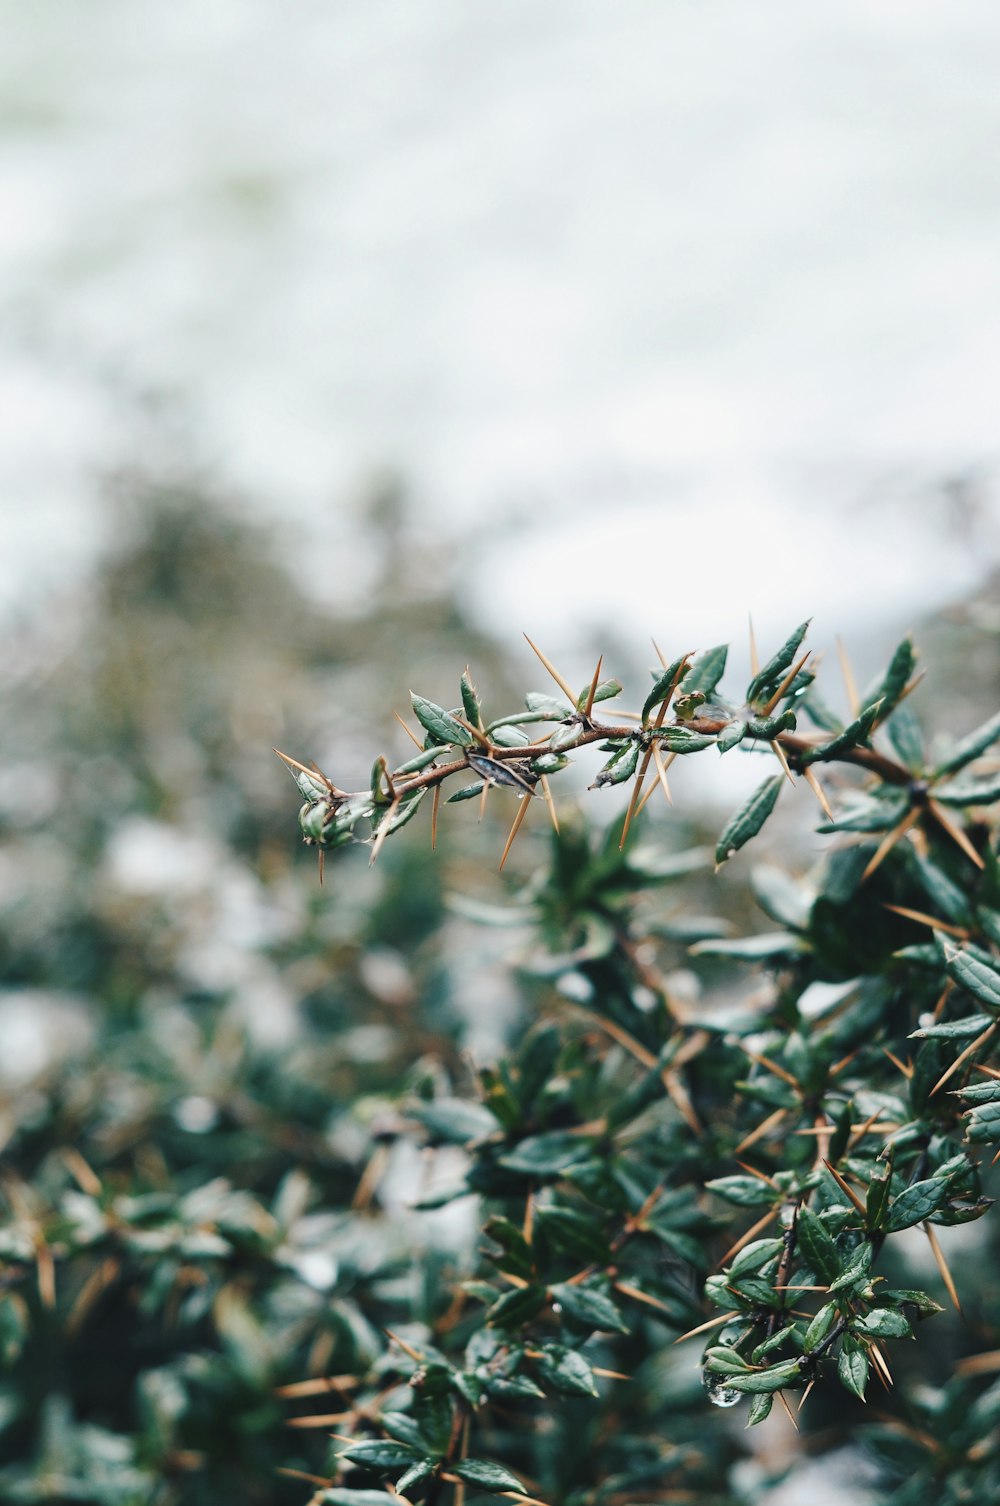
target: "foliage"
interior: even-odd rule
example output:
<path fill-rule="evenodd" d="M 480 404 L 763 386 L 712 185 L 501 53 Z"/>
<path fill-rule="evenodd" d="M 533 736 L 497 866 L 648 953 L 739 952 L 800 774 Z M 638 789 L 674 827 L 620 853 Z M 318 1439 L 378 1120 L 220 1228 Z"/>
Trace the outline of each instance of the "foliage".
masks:
<path fill-rule="evenodd" d="M 60 660 L 49 628 L 24 636 L 16 714 L 4 717 L 1 869 L 4 1165 L 0 1179 L 0 1500 L 193 1506 L 232 1501 L 370 1506 L 504 1497 L 597 1506 L 661 1500 L 756 1501 L 776 1464 L 751 1451 L 790 1404 L 818 1447 L 856 1437 L 865 1411 L 880 1500 L 963 1502 L 997 1495 L 997 1262 L 990 1255 L 988 1164 L 998 1135 L 994 1027 L 1000 1000 L 1000 889 L 994 840 L 996 720 L 929 753 L 911 710 L 911 644 L 842 723 L 824 707 L 798 630 L 734 701 L 723 696 L 724 649 L 657 666 L 637 718 L 604 713 L 621 692 L 612 679 L 528 694 L 523 709 L 489 718 L 467 673 L 452 706 L 415 696 L 418 750 L 379 761 L 354 795 L 294 759 L 308 841 L 337 851 L 321 889 L 291 868 L 284 807 L 265 744 L 289 736 L 336 742 L 346 768 L 384 720 L 403 663 L 426 689 L 444 683 L 445 658 L 462 645 L 512 705 L 501 658 L 441 596 L 414 594 L 390 503 L 372 505 L 373 530 L 390 536 L 368 614 L 337 621 L 304 599 L 256 538 L 185 486 L 164 494 L 130 481 L 144 514 L 63 630 L 71 655 Z M 697 817 L 674 810 L 657 849 L 643 794 L 666 795 L 672 760 L 737 748 L 783 761 L 727 824 L 715 854 Z M 820 792 L 830 851 L 806 878 L 762 866 L 751 882 L 770 929 L 754 935 L 743 846 L 780 820 L 794 780 Z M 628 801 L 606 829 L 562 806 L 546 853 L 522 821 L 547 807 L 591 745 L 605 751 L 590 803 Z M 511 806 L 539 867 L 505 891 L 486 872 Z M 444 808 L 444 786 L 490 800 L 482 826 Z M 517 986 L 495 959 L 516 947 Z M 952 1318 L 951 1269 L 966 1325 Z"/>

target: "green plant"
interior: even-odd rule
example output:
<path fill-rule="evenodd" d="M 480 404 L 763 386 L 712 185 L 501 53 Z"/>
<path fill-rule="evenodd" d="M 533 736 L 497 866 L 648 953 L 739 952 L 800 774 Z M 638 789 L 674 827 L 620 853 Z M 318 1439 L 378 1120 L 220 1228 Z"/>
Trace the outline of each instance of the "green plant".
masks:
<path fill-rule="evenodd" d="M 378 757 L 367 790 L 349 794 L 317 769 L 285 757 L 306 800 L 299 818 L 305 841 L 325 851 L 367 839 L 373 859 L 431 795 L 433 841 L 444 787 L 451 803 L 510 789 L 519 801 L 504 858 L 535 795 L 545 798 L 555 830 L 550 864 L 506 917 L 539 931 L 550 953 L 537 1017 L 513 1051 L 463 1083 L 426 1082 L 407 1107 L 429 1146 L 460 1146 L 466 1171 L 433 1205 L 476 1194 L 485 1209 L 479 1267 L 438 1297 L 430 1324 L 393 1340 L 342 1414 L 338 1476 L 314 1497 L 337 1506 L 374 1506 L 398 1493 L 435 1504 L 449 1488 L 566 1501 L 726 1499 L 726 1457 L 699 1449 L 697 1411 L 669 1359 L 679 1336 L 709 1335 L 702 1362 L 708 1401 L 723 1409 L 746 1401 L 751 1425 L 821 1387 L 829 1417 L 832 1387 L 861 1402 L 874 1385 L 889 1395 L 906 1340 L 943 1306 L 905 1276 L 913 1229 L 922 1229 L 951 1303 L 960 1301 L 937 1230 L 977 1220 L 990 1207 L 980 1162 L 1000 1133 L 1000 1073 L 990 1063 L 1000 1016 L 1000 885 L 994 816 L 1000 784 L 990 752 L 1000 737 L 1000 714 L 932 757 L 909 703 L 916 659 L 908 638 L 844 724 L 820 700 L 801 625 L 733 701 L 720 692 L 727 648 L 662 663 L 638 714 L 603 714 L 622 686 L 596 672 L 579 693 L 543 658 L 560 694 L 528 693 L 524 709 L 488 719 L 467 671 L 453 710 L 414 694 L 418 752 L 394 768 Z M 673 918 L 665 942 L 688 941 L 709 985 L 741 962 L 763 970 L 760 989 L 739 1001 L 677 998 L 656 957 L 657 921 L 643 908 L 651 890 L 705 867 L 704 849 L 661 858 L 633 845 L 636 816 L 678 756 L 718 757 L 741 745 L 779 763 L 727 822 L 713 853 L 718 867 L 759 834 L 786 784 L 809 783 L 838 842 L 804 882 L 768 869 L 757 877 L 756 898 L 777 929 L 734 940 L 724 919 Z M 897 1502 L 987 1500 L 1000 1491 L 1000 1386 L 981 1390 L 991 1359 L 968 1363 L 915 1422 L 898 1418 L 879 1434 L 883 1470 Z M 593 784 L 631 786 L 625 818 L 605 838 L 558 820 L 550 783 L 589 744 L 608 756 Z M 971 1325 L 981 1341 L 996 1333 L 996 1314 L 983 1303 Z M 840 770 L 862 779 L 842 789 Z"/>

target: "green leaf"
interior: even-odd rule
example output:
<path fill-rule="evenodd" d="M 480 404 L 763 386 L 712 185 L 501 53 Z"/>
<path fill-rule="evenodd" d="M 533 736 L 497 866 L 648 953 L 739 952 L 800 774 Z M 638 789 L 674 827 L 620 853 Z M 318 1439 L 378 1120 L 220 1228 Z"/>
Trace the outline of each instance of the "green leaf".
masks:
<path fill-rule="evenodd" d="M 882 1228 L 888 1233 L 893 1233 L 920 1223 L 939 1208 L 947 1199 L 949 1187 L 948 1179 L 936 1177 L 918 1181 L 905 1188 L 890 1204 Z"/>
<path fill-rule="evenodd" d="M 731 1375 L 726 1378 L 726 1384 L 733 1389 L 748 1394 L 772 1393 L 792 1384 L 801 1377 L 801 1360 L 794 1359 L 761 1371 Z"/>
<path fill-rule="evenodd" d="M 550 1297 L 572 1318 L 597 1330 L 628 1333 L 630 1328 L 615 1303 L 601 1290 L 579 1284 L 560 1283 L 549 1287 Z"/>
<path fill-rule="evenodd" d="M 884 676 L 863 696 L 864 704 L 882 701 L 881 719 L 885 719 L 896 705 L 912 676 L 916 663 L 916 656 L 911 636 L 907 635 L 897 647 Z"/>
<path fill-rule="evenodd" d="M 767 692 L 776 689 L 795 659 L 799 648 L 809 627 L 809 619 L 800 625 L 789 637 L 778 651 L 761 669 L 752 679 L 747 689 L 746 699 L 748 703 L 752 704 Z"/>
<path fill-rule="evenodd" d="M 536 1225 L 550 1246 L 581 1264 L 587 1261 L 605 1262 L 609 1255 L 608 1239 L 603 1230 L 601 1219 L 561 1206 L 539 1207 L 536 1211 Z"/>
<path fill-rule="evenodd" d="M 851 1326 L 855 1333 L 878 1338 L 900 1338 L 913 1336 L 913 1331 L 910 1323 L 902 1313 L 887 1307 L 873 1309 L 853 1322 Z"/>
<path fill-rule="evenodd" d="M 908 1038 L 962 1039 L 976 1036 L 994 1022 L 994 1018 L 990 1016 L 976 1015 L 959 1020 L 937 1023 L 912 1032 Z"/>
<path fill-rule="evenodd" d="M 575 1350 L 552 1343 L 545 1343 L 534 1361 L 541 1375 L 556 1390 L 568 1395 L 582 1395 L 595 1397 L 599 1395 L 591 1367 L 584 1357 Z"/>
<path fill-rule="evenodd" d="M 473 1486 L 488 1493 L 498 1494 L 511 1491 L 524 1495 L 526 1491 L 524 1486 L 514 1474 L 502 1465 L 488 1461 L 474 1458 L 467 1458 L 451 1466 L 452 1470 L 460 1479 Z"/>
<path fill-rule="evenodd" d="M 321 1491 L 312 1500 L 324 1503 L 328 1506 L 399 1506 L 397 1495 L 375 1490 L 353 1489 L 342 1487 L 333 1487 Z"/>
<path fill-rule="evenodd" d="M 730 957 L 742 960 L 757 961 L 793 956 L 805 952 L 808 948 L 803 938 L 787 932 L 763 933 L 752 937 L 729 939 L 708 939 L 696 943 L 689 948 L 691 956 L 711 956 Z"/>
<path fill-rule="evenodd" d="M 595 703 L 601 702 L 615 698 L 621 693 L 623 688 L 620 682 L 614 678 L 599 682 L 592 697 Z M 576 710 L 581 711 L 586 704 L 590 691 L 590 682 L 582 689 L 577 699 Z"/>
<path fill-rule="evenodd" d="M 776 716 L 764 717 L 751 717 L 747 723 L 747 735 L 754 740 L 761 740 L 772 741 L 785 731 L 794 731 L 796 726 L 796 716 L 793 710 L 787 710 Z"/>
<path fill-rule="evenodd" d="M 864 1401 L 869 1372 L 869 1362 L 864 1347 L 845 1334 L 838 1362 L 838 1375 L 842 1385 L 859 1399 Z"/>
<path fill-rule="evenodd" d="M 675 687 L 675 679 L 679 685 L 683 677 L 685 655 L 674 661 L 664 670 L 658 676 L 642 707 L 641 717 L 643 725 L 647 724 L 650 714 L 661 702 L 665 701 Z"/>
<path fill-rule="evenodd" d="M 421 1451 L 426 1451 L 426 1442 L 419 1423 L 412 1414 L 395 1411 L 388 1411 L 381 1414 L 379 1421 L 381 1425 L 390 1436 Z"/>
<path fill-rule="evenodd" d="M 781 1254 L 784 1247 L 784 1240 L 780 1237 L 755 1240 L 741 1250 L 728 1268 L 730 1279 L 734 1279 L 759 1270 L 770 1261 Z"/>
<path fill-rule="evenodd" d="M 923 767 L 925 754 L 922 730 L 918 719 L 908 702 L 896 707 L 885 723 L 885 729 L 895 752 L 902 761 L 909 769 L 919 772 Z"/>
<path fill-rule="evenodd" d="M 935 787 L 933 792 L 934 800 L 944 805 L 961 806 L 973 806 L 993 804 L 1000 799 L 1000 777 L 995 775 L 990 778 L 970 779 L 942 787 Z"/>
<path fill-rule="evenodd" d="M 463 673 L 460 682 L 462 703 L 466 720 L 473 726 L 478 728 L 482 727 L 482 715 L 478 694 L 471 680 L 468 666 Z"/>
<path fill-rule="evenodd" d="M 803 1339 L 803 1347 L 806 1354 L 812 1353 L 825 1339 L 833 1327 L 838 1317 L 838 1309 L 835 1302 L 828 1302 L 821 1307 L 815 1315 L 806 1329 Z"/>
<path fill-rule="evenodd" d="M 388 835 L 406 825 L 416 813 L 428 792 L 426 788 L 420 788 L 408 796 L 399 804 L 394 813 L 390 814 L 392 807 L 388 807 L 381 819 L 373 820 L 373 828 Z"/>
<path fill-rule="evenodd" d="M 988 1103 L 982 1103 L 967 1113 L 966 1138 L 970 1143 L 991 1144 L 1000 1140 L 1000 1098 Z"/>
<path fill-rule="evenodd" d="M 506 1293 L 494 1303 L 487 1312 L 486 1320 L 489 1325 L 495 1327 L 519 1327 L 531 1321 L 542 1308 L 545 1302 L 545 1288 L 537 1284 L 531 1284 L 526 1287 L 514 1289 Z"/>
<path fill-rule="evenodd" d="M 436 1140 L 449 1144 L 465 1145 L 497 1133 L 499 1127 L 496 1119 L 489 1110 L 476 1102 L 465 1099 L 453 1099 L 443 1098 L 415 1105 L 410 1111 L 413 1117 L 429 1129 Z"/>
<path fill-rule="evenodd" d="M 674 754 L 681 755 L 697 752 L 716 744 L 715 734 L 699 733 L 683 726 L 669 726 L 654 730 L 652 734 L 657 740 L 661 747 Z"/>
<path fill-rule="evenodd" d="M 395 1483 L 395 1491 L 399 1494 L 404 1494 L 410 1486 L 418 1484 L 432 1472 L 435 1466 L 432 1460 L 423 1459 L 413 1463 Z"/>
<path fill-rule="evenodd" d="M 591 1142 L 584 1137 L 564 1131 L 553 1131 L 525 1138 L 517 1147 L 501 1157 L 501 1164 L 512 1170 L 541 1177 L 557 1175 L 591 1155 Z"/>
<path fill-rule="evenodd" d="M 420 1457 L 417 1450 L 411 1445 L 392 1440 L 371 1440 L 351 1445 L 342 1451 L 340 1457 L 373 1470 L 383 1470 L 387 1471 L 407 1467 Z"/>
<path fill-rule="evenodd" d="M 706 698 L 711 699 L 725 671 L 728 653 L 728 645 L 722 644 L 706 651 L 695 659 L 686 677 L 685 691 L 689 694 L 700 691 L 705 694 Z"/>
<path fill-rule="evenodd" d="M 935 780 L 946 774 L 959 770 L 989 749 L 1000 737 L 1000 711 L 969 734 L 956 745 L 949 757 L 937 766 L 931 776 Z"/>
<path fill-rule="evenodd" d="M 611 784 L 618 784 L 626 781 L 634 775 L 638 762 L 640 750 L 638 742 L 632 738 L 624 744 L 616 748 L 612 756 L 598 774 L 591 788 L 598 788 Z"/>
<path fill-rule="evenodd" d="M 749 1176 L 732 1175 L 707 1181 L 704 1185 L 706 1189 L 739 1206 L 750 1207 L 772 1205 L 780 1200 L 783 1194 L 760 1179 Z"/>
<path fill-rule="evenodd" d="M 470 746 L 474 740 L 471 733 L 447 711 L 431 701 L 411 692 L 411 703 L 416 717 L 428 732 L 442 744 L 455 745 L 465 747 Z"/>
<path fill-rule="evenodd" d="M 801 1207 L 796 1224 L 798 1245 L 804 1258 L 822 1284 L 827 1284 L 836 1280 L 840 1273 L 841 1265 L 835 1242 L 818 1216 L 806 1207 Z"/>
<path fill-rule="evenodd" d="M 717 735 L 716 745 L 720 755 L 739 745 L 743 740 L 747 731 L 747 722 L 739 718 L 728 723 L 724 729 Z"/>
<path fill-rule="evenodd" d="M 716 862 L 721 865 L 748 841 L 758 833 L 775 806 L 784 778 L 783 773 L 767 778 L 729 820 L 718 840 L 715 851 Z"/>
<path fill-rule="evenodd" d="M 469 800 L 481 794 L 485 784 L 485 780 L 478 780 L 474 784 L 467 786 L 461 788 L 447 798 L 446 803 L 458 803 L 465 800 Z"/>
<path fill-rule="evenodd" d="M 773 1405 L 773 1393 L 760 1393 L 752 1398 L 748 1411 L 747 1427 L 753 1426 L 765 1420 L 769 1415 Z"/>
<path fill-rule="evenodd" d="M 400 765 L 394 771 L 394 777 L 401 777 L 420 772 L 431 765 L 441 754 L 440 746 L 434 748 L 426 749 Z"/>
<path fill-rule="evenodd" d="M 1000 1009 L 1000 970 L 982 961 L 967 950 L 955 950 L 946 939 L 942 938 L 945 951 L 947 972 L 960 986 L 984 1003 L 993 1008 Z"/>
<path fill-rule="evenodd" d="M 867 743 L 873 728 L 881 712 L 881 702 L 876 702 L 863 709 L 855 719 L 827 744 L 809 750 L 800 756 L 800 762 L 804 765 L 834 759 L 858 746 Z"/>

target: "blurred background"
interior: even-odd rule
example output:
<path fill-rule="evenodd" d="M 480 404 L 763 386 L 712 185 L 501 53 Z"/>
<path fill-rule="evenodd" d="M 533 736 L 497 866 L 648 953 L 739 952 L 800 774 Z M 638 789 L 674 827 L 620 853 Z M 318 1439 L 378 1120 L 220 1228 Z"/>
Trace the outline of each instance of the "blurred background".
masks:
<path fill-rule="evenodd" d="M 1000 614 L 1000 180 L 1000 15 L 991 0 L 905 0 L 509 3 L 225 0 L 0 2 L 0 625 L 0 909 L 2 1129 L 19 1176 L 64 1197 L 63 1144 L 156 1187 L 207 1165 L 274 1205 L 292 1157 L 329 1207 L 350 1203 L 388 1088 L 447 1040 L 489 1052 L 519 1017 L 508 944 L 445 908 L 448 891 L 494 892 L 482 862 L 501 829 L 456 817 L 437 865 L 426 864 L 426 834 L 400 841 L 375 873 L 349 855 L 320 892 L 293 830 L 297 795 L 269 749 L 315 758 L 349 789 L 365 783 L 373 752 L 406 744 L 390 715 L 412 688 L 449 705 L 468 661 L 494 713 L 541 681 L 520 635 L 524 629 L 581 685 L 603 651 L 607 670 L 643 685 L 653 636 L 670 655 L 730 639 L 743 665 L 749 613 L 765 651 L 811 614 L 816 647 L 843 638 L 863 682 L 910 627 L 925 653 L 927 721 L 978 723 L 998 702 Z M 228 1489 L 276 1501 L 248 1444 L 273 1424 L 239 1402 L 248 1373 L 293 1376 L 303 1353 L 261 1356 L 230 1310 L 224 1341 L 238 1373 L 142 1382 L 150 1437 L 135 1456 L 113 1455 L 138 1415 L 109 1382 L 89 1412 L 76 1377 L 43 1358 L 0 1407 L 7 1500 L 133 1499 L 100 1491 L 108 1449 L 144 1501 L 154 1480 L 186 1478 L 178 1421 L 207 1388 L 242 1439 Z M 329 1225 L 280 1240 L 265 1286 L 284 1334 L 289 1302 L 308 1327 L 311 1298 L 328 1310 Z M 724 783 L 682 785 L 685 809 L 663 840 L 679 848 L 716 831 L 752 761 L 726 760 Z M 822 1499 L 807 1459 L 766 1500 Z M 415 1173 L 404 1164 L 381 1185 L 381 1205 L 396 1213 Z M 738 879 L 728 879 L 737 924 L 754 924 Z M 514 873 L 529 874 L 542 849 L 529 831 Z M 169 1370 L 166 1352 L 133 1361 L 137 1376 Z M 279 1113 L 294 1104 L 301 1130 L 291 1148 Z M 803 867 L 818 849 L 796 811 Z M 462 987 L 475 956 L 476 999 Z"/>

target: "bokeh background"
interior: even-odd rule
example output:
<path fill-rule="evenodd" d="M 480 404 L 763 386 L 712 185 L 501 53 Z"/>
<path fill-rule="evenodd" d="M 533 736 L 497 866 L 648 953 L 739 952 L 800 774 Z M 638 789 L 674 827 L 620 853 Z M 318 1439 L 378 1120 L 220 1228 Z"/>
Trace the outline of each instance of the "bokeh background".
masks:
<path fill-rule="evenodd" d="M 445 908 L 447 890 L 490 888 L 481 863 L 497 830 L 465 828 L 432 868 L 416 840 L 371 874 L 362 856 L 320 894 L 294 836 L 295 793 L 269 748 L 316 757 L 349 787 L 364 783 L 374 749 L 405 746 L 390 717 L 412 687 L 449 705 L 466 661 L 494 706 L 536 680 L 522 629 L 583 684 L 599 651 L 621 676 L 644 676 L 653 635 L 671 654 L 732 638 L 745 663 L 748 614 L 766 647 L 809 614 L 818 647 L 843 639 L 863 681 L 909 627 L 926 651 L 928 721 L 971 726 L 997 704 L 1000 618 L 1000 179 L 1000 15 L 991 0 L 701 3 L 343 0 L 90 1 L 0 0 L 0 623 L 0 837 L 3 1129 L 25 1174 L 51 1175 L 50 1148 L 72 1139 L 113 1162 L 155 1142 L 172 1174 L 206 1162 L 275 1192 L 292 1156 L 331 1204 L 351 1199 L 381 1094 L 441 1034 L 494 1050 L 519 1009 L 504 943 Z M 43 1500 L 51 1451 L 86 1460 L 98 1427 L 123 1437 L 135 1420 L 109 1392 L 80 1413 L 79 1380 L 40 1366 L 31 1393 L 0 1404 L 8 1499 Z M 671 843 L 715 830 L 746 770 L 727 759 L 723 782 L 689 783 Z M 325 1225 L 275 1262 L 320 1300 L 332 1234 Z M 783 1457 L 762 1501 L 821 1500 L 813 1465 Z M 247 1104 L 279 1103 L 277 1059 L 304 1127 L 291 1149 Z M 381 1205 L 398 1216 L 414 1171 L 387 1168 Z M 270 1500 L 245 1444 L 240 1498 Z M 110 1064 L 111 1085 L 78 1069 L 95 1050 Z M 472 1001 L 461 983 L 473 956 L 479 981 Z M 738 923 L 750 903 L 731 880 Z M 157 1421 L 169 1452 L 170 1404 Z M 520 872 L 538 857 L 528 833 Z"/>

